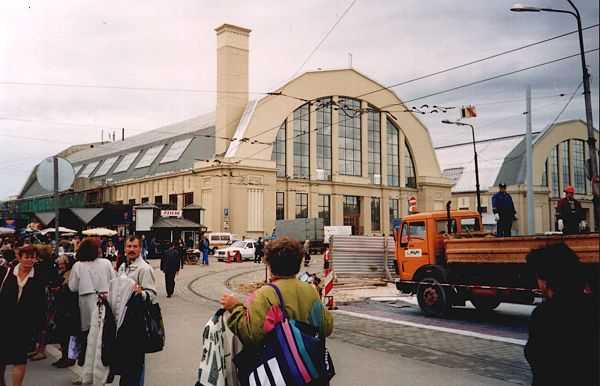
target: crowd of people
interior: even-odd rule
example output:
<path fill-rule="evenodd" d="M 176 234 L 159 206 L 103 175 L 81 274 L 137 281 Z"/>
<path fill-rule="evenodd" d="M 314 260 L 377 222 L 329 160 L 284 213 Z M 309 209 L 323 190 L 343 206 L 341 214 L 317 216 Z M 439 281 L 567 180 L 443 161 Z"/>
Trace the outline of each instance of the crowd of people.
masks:
<path fill-rule="evenodd" d="M 0 346 L 0 386 L 6 386 L 5 370 L 7 366 L 12 366 L 12 386 L 21 386 L 25 377 L 27 362 L 46 359 L 46 344 L 55 343 L 60 346 L 61 357 L 51 365 L 60 369 L 77 364 L 85 369 L 97 365 L 88 352 L 87 348 L 101 346 L 104 342 L 87 342 L 99 339 L 97 333 L 91 334 L 101 302 L 114 308 L 109 298 L 116 277 L 127 278 L 132 284 L 130 292 L 126 289 L 119 298 L 130 306 L 136 297 L 140 299 L 139 303 L 143 306 L 147 300 L 156 304 L 157 293 L 155 275 L 152 267 L 143 257 L 144 240 L 136 236 L 126 238 L 121 237 L 116 240 L 87 237 L 82 240 L 78 237 L 59 243 L 61 248 L 55 248 L 49 243 L 34 243 L 31 239 L 5 238 L 0 241 L 0 309 L 2 313 L 0 320 L 0 331 L 9 333 L 3 333 Z M 145 352 L 143 347 L 131 347 L 127 344 L 130 359 L 137 358 L 126 366 L 114 366 L 106 371 L 111 376 L 120 375 L 120 386 L 143 386 Z M 182 266 L 180 252 L 168 258 L 164 270 L 167 278 L 172 269 L 177 270 Z M 145 331 L 144 320 L 128 320 L 128 315 L 120 315 L 120 323 L 130 328 Z M 87 383 L 79 377 L 73 380 L 73 384 Z M 119 333 L 115 331 L 115 340 L 119 342 Z M 180 264 L 173 264 L 174 259 Z"/>

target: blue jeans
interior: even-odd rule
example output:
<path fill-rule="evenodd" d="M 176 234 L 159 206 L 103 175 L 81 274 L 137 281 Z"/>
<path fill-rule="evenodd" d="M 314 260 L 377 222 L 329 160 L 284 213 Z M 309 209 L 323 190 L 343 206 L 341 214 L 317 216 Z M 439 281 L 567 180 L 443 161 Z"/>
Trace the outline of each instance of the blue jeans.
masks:
<path fill-rule="evenodd" d="M 207 265 L 209 264 L 208 257 L 208 250 L 203 250 L 202 252 L 203 256 L 203 260 L 202 263 Z"/>
<path fill-rule="evenodd" d="M 132 369 L 129 373 L 121 375 L 120 379 L 119 386 L 144 386 L 145 361 L 145 357 L 142 363 L 140 368 Z"/>

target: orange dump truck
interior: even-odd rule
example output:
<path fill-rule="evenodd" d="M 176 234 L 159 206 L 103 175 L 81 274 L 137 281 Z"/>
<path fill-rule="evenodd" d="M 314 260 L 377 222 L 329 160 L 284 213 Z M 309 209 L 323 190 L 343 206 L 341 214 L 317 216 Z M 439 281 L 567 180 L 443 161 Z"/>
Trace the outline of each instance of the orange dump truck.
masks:
<path fill-rule="evenodd" d="M 506 237 L 496 237 L 480 231 L 481 217 L 476 211 L 454 210 L 410 215 L 403 219 L 402 225 L 396 236 L 396 255 L 398 279 L 395 284 L 399 291 L 416 294 L 421 310 L 427 315 L 442 316 L 453 306 L 463 305 L 470 300 L 477 309 L 492 310 L 502 302 L 525 304 L 533 304 L 536 296 L 536 281 L 534 275 L 527 268 L 525 258 L 531 250 L 555 243 L 564 242 L 575 251 L 584 264 L 589 287 L 597 291 L 600 247 L 600 239 L 597 233 L 564 236 L 560 235 L 545 235 Z"/>

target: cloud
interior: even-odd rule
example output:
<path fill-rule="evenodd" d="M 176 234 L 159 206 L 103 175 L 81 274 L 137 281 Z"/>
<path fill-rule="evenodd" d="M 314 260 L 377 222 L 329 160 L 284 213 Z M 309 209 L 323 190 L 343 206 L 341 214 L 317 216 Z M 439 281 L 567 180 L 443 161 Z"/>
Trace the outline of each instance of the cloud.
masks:
<path fill-rule="evenodd" d="M 0 81 L 60 83 L 133 87 L 187 88 L 210 90 L 216 89 L 216 42 L 214 28 L 226 22 L 252 28 L 250 46 L 250 90 L 270 91 L 287 81 L 350 3 L 350 0 L 318 1 L 212 1 L 184 0 L 176 2 L 149 0 L 141 7 L 117 0 L 97 1 L 66 0 L 49 2 L 31 0 L 27 2 L 0 2 L 0 57 Z M 412 78 L 576 29 L 569 15 L 547 14 L 517 14 L 509 12 L 512 1 L 461 1 L 378 0 L 358 1 L 303 69 L 348 67 L 348 53 L 352 53 L 354 68 L 386 85 Z M 6 85 L 0 85 L 0 160 L 2 181 L 0 197 L 16 194 L 33 166 L 43 158 L 72 144 L 98 140 L 102 129 L 125 127 L 128 135 L 188 118 L 214 109 L 215 95 L 211 93 L 184 93 Z M 535 97 L 571 93 L 580 81 L 581 73 L 578 60 L 574 59 L 423 100 L 417 103 L 453 105 L 479 104 L 478 136 L 489 137 L 524 131 L 524 88 L 528 83 L 533 87 L 533 127 L 540 128 L 549 123 L 566 103 L 567 97 L 539 98 Z M 578 51 L 576 36 L 571 36 L 523 51 L 394 89 L 401 98 L 409 99 L 574 53 Z M 421 116 L 436 144 L 468 140 L 469 132 L 452 131 L 438 122 L 445 117 L 454 119 L 453 112 L 443 116 Z M 591 74 L 595 123 L 598 124 L 598 53 L 587 55 Z M 599 2 L 578 0 L 584 26 L 598 23 Z M 583 99 L 578 96 L 560 119 L 583 118 Z M 585 32 L 586 49 L 599 47 L 598 29 Z M 534 4 L 563 9 L 567 4 L 561 0 L 536 0 Z"/>

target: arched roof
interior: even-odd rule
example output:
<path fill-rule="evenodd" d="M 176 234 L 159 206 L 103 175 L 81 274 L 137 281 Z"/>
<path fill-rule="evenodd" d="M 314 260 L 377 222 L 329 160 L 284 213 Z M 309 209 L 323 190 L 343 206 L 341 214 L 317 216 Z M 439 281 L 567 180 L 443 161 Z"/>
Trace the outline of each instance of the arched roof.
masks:
<path fill-rule="evenodd" d="M 268 145 L 274 141 L 278 130 L 284 120 L 296 109 L 308 101 L 335 95 L 350 97 L 356 97 L 379 89 L 383 86 L 353 69 L 307 72 L 292 80 L 275 92 L 285 95 L 269 95 L 259 100 L 254 104 L 250 102 L 251 110 L 247 109 L 247 115 L 246 120 L 242 119 L 243 127 L 238 127 L 235 138 L 248 138 L 252 140 L 230 145 L 236 147 L 236 151 L 228 151 L 226 156 L 241 159 L 250 159 L 271 160 L 272 146 Z M 440 169 L 428 130 L 418 118 L 411 113 L 398 112 L 391 118 L 402 131 L 416 156 L 414 160 L 416 170 L 419 176 L 441 177 Z M 393 91 L 386 89 L 359 98 L 376 107 L 391 105 L 398 105 L 397 111 L 405 107 L 402 102 Z"/>

